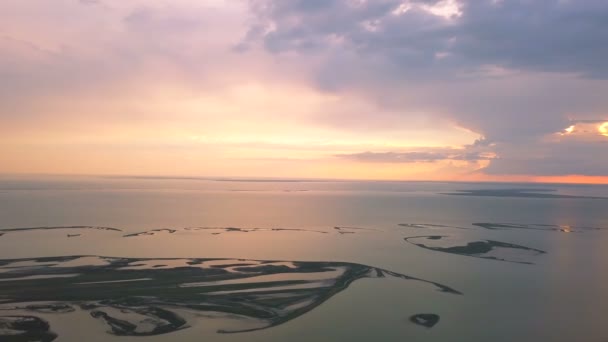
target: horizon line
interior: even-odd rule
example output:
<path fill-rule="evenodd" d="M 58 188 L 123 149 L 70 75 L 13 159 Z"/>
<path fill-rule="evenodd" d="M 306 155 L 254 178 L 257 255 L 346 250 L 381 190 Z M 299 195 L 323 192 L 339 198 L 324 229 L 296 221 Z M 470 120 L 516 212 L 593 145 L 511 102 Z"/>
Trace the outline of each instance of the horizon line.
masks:
<path fill-rule="evenodd" d="M 599 182 L 585 181 L 563 181 L 507 180 L 484 180 L 424 179 L 392 179 L 338 178 L 294 177 L 262 177 L 240 176 L 205 176 L 183 175 L 153 175 L 131 174 L 76 174 L 54 173 L 6 173 L 0 172 L 0 177 L 84 177 L 110 179 L 154 180 L 190 180 L 194 181 L 241 182 L 331 182 L 399 182 L 422 183 L 468 183 L 473 184 L 477 183 L 488 184 L 532 184 L 559 185 L 608 185 L 608 180 Z M 608 177 L 608 176 L 566 175 L 557 177 Z M 534 177 L 554 177 L 556 176 L 531 176 Z"/>

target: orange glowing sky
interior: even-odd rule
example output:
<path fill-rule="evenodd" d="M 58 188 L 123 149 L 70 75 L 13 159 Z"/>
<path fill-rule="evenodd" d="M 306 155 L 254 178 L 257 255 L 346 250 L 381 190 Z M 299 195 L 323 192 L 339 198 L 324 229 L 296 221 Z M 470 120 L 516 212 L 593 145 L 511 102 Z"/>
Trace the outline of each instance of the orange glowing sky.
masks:
<path fill-rule="evenodd" d="M 608 141 L 608 102 L 605 98 L 608 82 L 601 77 L 587 77 L 577 70 L 550 71 L 525 65 L 520 56 L 479 62 L 472 56 L 457 56 L 460 50 L 442 42 L 429 47 L 416 44 L 428 38 L 407 37 L 408 54 L 393 56 L 396 48 L 381 45 L 383 39 L 393 37 L 389 30 L 403 28 L 420 17 L 433 24 L 420 32 L 444 25 L 448 28 L 463 24 L 471 7 L 464 1 L 441 1 L 433 5 L 398 0 L 381 15 L 373 14 L 365 1 L 356 6 L 339 1 L 320 12 L 274 0 L 246 1 L 194 0 L 131 2 L 108 0 L 91 1 L 59 0 L 51 2 L 7 0 L 0 3 L 0 174 L 87 174 L 429 180 L 506 181 L 608 183 L 608 164 L 604 154 Z M 415 56 L 432 55 L 429 63 Z M 500 3 L 486 10 L 501 11 Z M 300 25 L 318 28 L 303 32 Z M 342 14 L 332 22 L 332 11 Z"/>

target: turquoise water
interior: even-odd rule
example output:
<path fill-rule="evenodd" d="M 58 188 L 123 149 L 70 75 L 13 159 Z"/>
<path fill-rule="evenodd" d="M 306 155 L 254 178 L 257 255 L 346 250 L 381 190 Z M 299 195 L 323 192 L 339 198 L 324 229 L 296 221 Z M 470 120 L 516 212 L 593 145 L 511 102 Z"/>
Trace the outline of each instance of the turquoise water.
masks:
<path fill-rule="evenodd" d="M 152 341 L 373 341 L 606 341 L 608 337 L 603 315 L 608 303 L 605 288 L 608 281 L 606 245 L 608 241 L 608 199 L 608 186 L 401 182 L 281 181 L 233 179 L 78 178 L 30 178 L 4 177 L 0 181 L 0 229 L 81 226 L 97 226 L 121 229 L 112 231 L 73 228 L 6 231 L 0 238 L 0 259 L 32 258 L 81 255 L 132 258 L 218 258 L 291 262 L 345 262 L 387 270 L 448 286 L 462 293 L 458 295 L 441 292 L 429 284 L 392 277 L 358 279 L 302 314 L 266 329 L 232 334 L 217 333 L 218 327 L 227 324 L 233 327 L 252 323 L 241 317 L 233 317 L 214 312 L 177 312 L 188 320 L 188 328 L 143 338 Z M 84 341 L 139 340 L 143 337 L 118 337 L 108 332 L 111 328 L 82 310 L 71 313 L 36 314 L 48 322 L 58 341 Z M 488 253 L 451 253 L 450 247 L 488 240 L 544 251 L 538 254 L 519 248 L 497 248 Z M 410 316 L 421 313 L 438 314 L 441 320 L 431 329 L 410 322 Z M 416 236 L 444 236 L 444 240 L 424 240 L 439 247 L 435 250 L 408 243 L 403 238 Z M 26 284 L 43 287 L 51 280 L 31 279 Z M 482 226 L 475 223 L 509 223 L 509 226 Z M 2 283 L 17 286 L 25 281 L 12 279 Z M 127 282 L 119 286 L 127 290 L 137 285 Z M 486 190 L 462 195 L 459 190 Z M 27 276 L 37 275 L 38 270 L 29 268 Z M 124 236 L 141 232 L 155 233 L 128 237 Z M 187 230 L 196 226 L 213 229 Z M 164 228 L 176 230 L 152 232 Z"/>

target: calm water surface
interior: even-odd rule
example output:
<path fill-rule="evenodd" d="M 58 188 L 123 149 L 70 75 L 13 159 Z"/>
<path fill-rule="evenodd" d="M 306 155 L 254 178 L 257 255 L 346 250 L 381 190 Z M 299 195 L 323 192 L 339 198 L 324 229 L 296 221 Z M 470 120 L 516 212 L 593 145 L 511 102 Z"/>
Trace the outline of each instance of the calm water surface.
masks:
<path fill-rule="evenodd" d="M 31 315 L 48 322 L 58 341 L 371 341 L 608 341 L 605 313 L 608 306 L 608 250 L 608 198 L 608 186 L 393 182 L 283 181 L 178 179 L 64 178 L 45 179 L 5 177 L 0 179 L 0 248 L 0 300 L 5 310 L 0 315 Z M 91 311 L 77 309 L 71 312 L 35 312 L 24 307 L 46 287 L 56 287 L 48 301 L 78 307 L 84 299 L 72 300 L 64 292 L 70 274 L 78 274 L 77 279 L 99 271 L 94 268 L 77 268 L 79 259 L 55 267 L 57 278 L 20 280 L 15 278 L 50 275 L 43 267 L 11 268 L 9 260 L 83 255 L 133 259 L 129 265 L 145 268 L 144 258 L 232 259 L 231 264 L 271 261 L 275 268 L 263 270 L 253 279 L 222 265 L 235 283 L 258 282 L 249 292 L 272 291 L 276 320 L 243 314 L 178 308 L 176 303 L 159 305 L 185 319 L 188 323 L 173 331 L 144 337 L 118 336 L 107 321 L 91 317 Z M 143 294 L 127 292 L 168 276 L 162 269 L 179 270 L 184 261 L 149 261 L 149 274 L 131 282 L 95 284 L 121 298 Z M 258 307 L 262 300 L 242 297 L 244 289 L 228 288 L 225 278 L 217 278 L 219 288 L 201 298 L 230 298 L 231 311 L 245 302 Z M 411 322 L 410 317 L 417 314 L 438 314 L 440 321 L 431 329 Z M 20 230 L 14 228 L 65 227 L 89 226 L 117 228 L 122 231 L 77 228 Z M 286 291 L 299 302 L 276 309 L 276 298 L 287 296 Z M 172 274 L 178 281 L 158 293 L 162 297 L 189 281 Z M 369 270 L 365 275 L 342 284 L 340 274 Z M 269 290 L 267 281 L 294 281 Z M 429 283 L 389 275 L 393 272 L 433 282 Z M 421 236 L 422 246 L 407 242 L 404 238 Z M 218 333 L 221 329 L 242 330 L 261 328 L 250 332 Z M 462 294 L 441 291 L 433 284 L 449 287 Z M 132 323 L 134 318 L 118 312 L 115 317 Z M 97 303 L 96 290 L 85 301 Z M 377 269 L 391 271 L 379 279 Z M 488 240 L 502 243 L 488 248 Z M 136 332 L 148 329 L 143 322 Z M 16 295 L 25 298 L 15 305 Z M 107 305 L 100 310 L 113 314 Z M 322 264 L 334 271 L 322 270 Z"/>

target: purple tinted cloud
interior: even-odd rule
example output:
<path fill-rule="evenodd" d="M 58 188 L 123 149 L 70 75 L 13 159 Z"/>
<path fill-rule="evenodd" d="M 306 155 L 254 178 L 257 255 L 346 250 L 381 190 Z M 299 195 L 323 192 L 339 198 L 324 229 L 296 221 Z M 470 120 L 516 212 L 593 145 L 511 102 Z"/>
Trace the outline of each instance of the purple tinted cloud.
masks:
<path fill-rule="evenodd" d="M 592 175 L 607 174 L 608 160 L 597 161 L 597 154 L 606 146 L 603 140 L 569 141 L 559 144 L 546 142 L 547 138 L 576 122 L 608 120 L 608 47 L 604 42 L 608 34 L 608 2 L 600 0 L 580 1 L 546 0 L 533 1 L 515 0 L 457 0 L 460 14 L 447 18 L 431 13 L 428 8 L 446 1 L 403 1 L 399 0 L 365 1 L 334 0 L 322 2 L 261 0 L 251 2 L 258 20 L 252 27 L 246 43 L 252 46 L 258 43 L 277 57 L 295 53 L 303 60 L 311 59 L 324 61 L 314 71 L 314 83 L 323 91 L 361 95 L 401 115 L 401 124 L 406 127 L 416 113 L 425 112 L 432 117 L 448 119 L 481 135 L 500 157 L 486 171 L 490 173 L 566 174 L 575 173 Z M 391 160 L 395 162 L 444 159 L 445 155 L 378 153 L 368 152 L 350 156 L 367 160 Z M 379 113 L 352 113 L 361 116 L 355 122 L 381 122 L 385 119 Z M 571 167 L 588 159 L 590 167 Z M 405 2 L 410 10 L 395 15 Z M 560 152 L 567 146 L 567 153 Z"/>
<path fill-rule="evenodd" d="M 434 151 L 422 151 L 400 152 L 365 152 L 349 154 L 338 154 L 336 157 L 364 162 L 395 163 L 415 163 L 419 162 L 428 163 L 447 160 L 475 162 L 494 159 L 496 157 L 493 154 L 485 152 L 478 152 L 465 150 L 449 149 L 437 149 Z"/>

